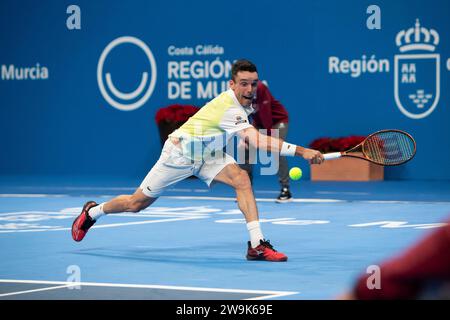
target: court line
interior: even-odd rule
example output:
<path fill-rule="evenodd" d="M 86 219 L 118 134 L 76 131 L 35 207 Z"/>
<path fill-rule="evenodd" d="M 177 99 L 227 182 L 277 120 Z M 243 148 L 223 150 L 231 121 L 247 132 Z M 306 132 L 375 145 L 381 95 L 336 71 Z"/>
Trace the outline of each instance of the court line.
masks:
<path fill-rule="evenodd" d="M 153 223 L 168 222 L 179 221 L 188 220 L 201 219 L 208 218 L 208 216 L 193 216 L 191 217 L 174 218 L 170 219 L 152 220 L 147 221 L 129 222 L 123 223 L 107 224 L 94 226 L 91 228 L 98 228 L 96 229 L 103 228 L 118 227 L 120 226 L 137 225 Z"/>
<path fill-rule="evenodd" d="M 55 211 L 46 211 L 34 210 L 31 210 L 27 211 L 22 211 L 6 212 L 0 213 L 0 216 L 8 216 L 13 214 L 22 215 L 29 214 L 27 215 L 39 214 L 58 215 L 64 215 L 64 213 L 63 212 Z"/>
<path fill-rule="evenodd" d="M 0 198 L 56 198 L 69 197 L 69 195 L 65 194 L 36 194 L 29 193 L 25 194 L 0 194 Z"/>
<path fill-rule="evenodd" d="M 289 202 L 300 203 L 352 203 L 357 202 L 357 203 L 380 204 L 442 204 L 446 205 L 450 204 L 450 201 L 428 201 L 420 200 L 422 201 L 406 200 L 355 200 L 333 199 L 307 198 L 294 198 Z M 191 200 L 200 200 L 223 201 L 236 201 L 236 197 L 221 197 L 199 196 L 162 196 L 159 198 L 168 199 Z M 59 194 L 0 194 L 0 198 L 22 198 L 20 197 L 29 198 L 53 198 L 72 197 L 71 195 Z M 276 202 L 276 199 L 272 198 L 256 198 L 256 202 Z M 93 197 L 99 198 L 106 197 L 114 197 L 114 195 L 94 195 Z"/>
<path fill-rule="evenodd" d="M 289 291 L 280 291 L 258 290 L 236 289 L 215 288 L 199 287 L 179 286 L 157 285 L 128 284 L 114 283 L 81 282 L 44 281 L 29 280 L 0 279 L 0 283 L 13 283 L 36 284 L 45 284 L 67 286 L 79 286 L 118 287 L 144 289 L 158 289 L 171 290 L 186 291 L 207 292 L 230 293 L 257 294 L 261 296 L 245 299 L 248 300 L 259 300 L 271 298 L 277 298 L 295 294 L 299 294 L 299 292 Z"/>
<path fill-rule="evenodd" d="M 314 193 L 321 194 L 335 194 L 352 195 L 370 195 L 370 193 L 368 192 L 360 192 L 336 191 L 317 191 Z"/>
<path fill-rule="evenodd" d="M 234 201 L 237 199 L 234 197 L 221 197 L 199 196 L 161 196 L 160 198 L 170 199 L 191 200 L 201 200 L 224 201 Z M 52 198 L 71 197 L 70 195 L 58 194 L 0 194 L 0 198 L 47 198 L 45 197 Z M 327 199 L 305 198 L 298 198 L 296 199 L 292 199 L 292 202 L 320 202 L 324 203 L 329 202 L 346 202 L 346 200 L 332 199 Z M 276 199 L 270 198 L 256 198 L 256 201 L 265 202 L 276 202 Z M 92 197 L 114 197 L 111 195 L 96 195 Z M 190 192 L 196 192 L 195 190 Z"/>
<path fill-rule="evenodd" d="M 422 201 L 402 200 L 359 200 L 361 201 L 355 200 L 357 201 L 350 201 L 353 202 L 358 202 L 372 204 L 429 204 L 450 204 L 450 202 L 448 201 Z"/>
<path fill-rule="evenodd" d="M 446 204 L 450 204 L 450 201 L 420 201 L 398 200 L 354 200 L 332 199 L 306 198 L 294 198 L 289 202 L 300 203 L 359 203 L 382 204 Z M 161 196 L 160 198 L 174 199 L 185 200 L 200 200 L 223 201 L 236 201 L 236 198 L 232 197 L 218 197 L 196 196 Z M 276 202 L 276 199 L 270 198 L 256 198 L 256 202 Z"/>
<path fill-rule="evenodd" d="M 3 297 L 9 296 L 16 295 L 24 294 L 37 292 L 46 291 L 64 288 L 68 288 L 69 287 L 74 286 L 74 284 L 66 284 L 68 285 L 63 285 L 51 287 L 42 288 L 38 289 L 29 290 L 14 292 L 12 292 L 4 294 L 0 294 L 0 298 Z"/>
<path fill-rule="evenodd" d="M 92 227 L 92 229 L 107 228 L 126 226 L 133 225 L 138 225 L 154 223 L 169 222 L 177 221 L 190 220 L 208 218 L 208 216 L 193 216 L 191 217 L 186 217 L 166 219 L 154 220 L 150 220 L 134 222 L 118 223 L 113 224 L 97 225 Z M 42 229 L 13 230 L 1 230 L 0 233 L 8 233 L 29 232 L 36 232 L 59 231 L 64 231 L 71 230 L 71 227 L 64 228 Z"/>
<path fill-rule="evenodd" d="M 236 197 L 219 197 L 197 196 L 161 196 L 160 198 L 170 199 L 187 200 L 201 200 L 222 201 L 236 201 Z M 296 199 L 292 199 L 291 203 L 292 202 L 310 202 L 315 203 L 313 202 L 326 203 L 347 202 L 346 200 L 332 199 L 325 199 L 303 198 L 298 198 Z M 276 202 L 276 199 L 270 198 L 256 198 L 256 201 L 263 202 Z"/>
<path fill-rule="evenodd" d="M 152 217 L 173 218 L 185 216 L 200 216 L 215 212 L 205 212 L 207 213 L 199 212 L 192 213 L 190 212 L 181 212 L 172 211 L 168 214 L 160 213 L 163 211 L 158 211 L 148 212 L 142 211 L 138 214 L 134 213 L 116 213 L 111 215 L 115 217 L 128 217 L 141 218 Z M 22 211 L 6 212 L 0 213 L 0 219 L 4 216 L 8 217 L 14 215 L 39 215 L 58 216 L 60 220 L 67 219 L 72 219 L 76 217 L 81 213 L 81 206 L 77 212 L 73 211 L 26 211 Z M 155 206 L 154 208 L 160 208 Z"/>

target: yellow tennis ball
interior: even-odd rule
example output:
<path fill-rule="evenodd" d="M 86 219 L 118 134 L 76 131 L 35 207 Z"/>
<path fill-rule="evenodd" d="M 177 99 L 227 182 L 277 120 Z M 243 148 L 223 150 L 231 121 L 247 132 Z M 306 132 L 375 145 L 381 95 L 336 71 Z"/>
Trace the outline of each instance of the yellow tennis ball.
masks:
<path fill-rule="evenodd" d="M 290 178 L 293 180 L 299 180 L 302 176 L 302 170 L 298 167 L 294 167 L 290 169 L 289 174 Z"/>

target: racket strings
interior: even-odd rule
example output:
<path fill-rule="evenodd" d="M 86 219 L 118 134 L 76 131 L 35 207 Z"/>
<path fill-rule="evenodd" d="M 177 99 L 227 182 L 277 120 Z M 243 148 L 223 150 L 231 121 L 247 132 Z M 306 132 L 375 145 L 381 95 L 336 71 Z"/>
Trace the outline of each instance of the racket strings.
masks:
<path fill-rule="evenodd" d="M 415 152 L 415 144 L 413 139 L 404 133 L 395 131 L 386 131 L 377 133 L 369 137 L 363 144 L 363 152 L 368 158 L 377 163 L 384 165 L 394 165 L 402 163 L 412 158 Z"/>

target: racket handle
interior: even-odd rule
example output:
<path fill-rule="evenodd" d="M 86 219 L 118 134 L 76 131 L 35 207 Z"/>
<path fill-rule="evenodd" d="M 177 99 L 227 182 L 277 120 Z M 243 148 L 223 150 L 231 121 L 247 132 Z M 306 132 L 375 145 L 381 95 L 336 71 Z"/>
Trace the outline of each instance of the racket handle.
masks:
<path fill-rule="evenodd" d="M 333 152 L 335 153 L 331 153 L 323 154 L 324 159 L 327 160 L 336 159 L 341 157 L 342 156 L 341 152 Z"/>

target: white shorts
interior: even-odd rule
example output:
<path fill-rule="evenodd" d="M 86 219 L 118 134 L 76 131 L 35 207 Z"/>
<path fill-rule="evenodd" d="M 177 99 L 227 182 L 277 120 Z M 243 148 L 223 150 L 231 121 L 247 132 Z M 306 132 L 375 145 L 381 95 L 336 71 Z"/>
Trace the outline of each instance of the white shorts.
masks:
<path fill-rule="evenodd" d="M 226 153 L 223 152 L 217 153 L 213 160 L 207 161 L 203 160 L 199 161 L 194 161 L 183 155 L 182 149 L 180 144 L 174 144 L 169 138 L 164 144 L 160 158 L 147 175 L 140 186 L 144 194 L 149 197 L 155 198 L 161 195 L 165 189 L 167 187 L 185 179 L 193 175 L 199 178 L 209 186 L 214 179 L 222 170 L 226 165 L 236 163 L 235 159 Z"/>

